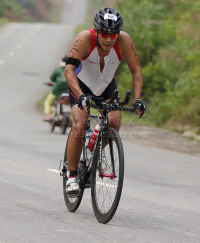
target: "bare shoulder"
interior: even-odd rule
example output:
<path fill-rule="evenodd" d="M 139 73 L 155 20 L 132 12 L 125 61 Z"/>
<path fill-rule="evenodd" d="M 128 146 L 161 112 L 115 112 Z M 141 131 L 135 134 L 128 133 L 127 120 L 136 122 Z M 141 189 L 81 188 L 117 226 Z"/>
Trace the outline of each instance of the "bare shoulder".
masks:
<path fill-rule="evenodd" d="M 120 37 L 121 35 L 123 39 L 126 38 L 130 38 L 130 36 L 127 32 L 121 31 L 120 32 Z"/>
<path fill-rule="evenodd" d="M 123 47 L 127 44 L 132 42 L 130 35 L 126 32 L 122 31 L 120 31 L 120 34 L 118 40 L 120 48 L 121 47 Z"/>
<path fill-rule="evenodd" d="M 87 41 L 90 37 L 91 39 L 90 31 L 89 30 L 86 30 L 82 31 L 77 35 L 75 39 L 80 38 L 84 40 L 86 39 Z"/>
<path fill-rule="evenodd" d="M 85 31 L 81 31 L 75 38 L 72 45 L 69 55 L 69 57 L 74 57 L 78 59 L 81 59 L 82 57 L 87 55 L 88 51 L 90 48 L 92 41 L 91 35 L 89 30 L 83 30 Z"/>
<path fill-rule="evenodd" d="M 138 58 L 138 54 L 135 47 L 133 42 L 129 34 L 123 31 L 120 32 L 119 41 L 119 47 L 122 54 L 122 57 L 126 59 L 130 57 L 130 56 L 133 51 L 135 58 L 138 60 L 136 61 L 140 60 Z"/>
<path fill-rule="evenodd" d="M 121 31 L 120 30 L 120 34 L 118 38 L 118 43 L 120 51 L 121 56 L 124 58 L 125 58 L 125 51 L 129 49 L 131 46 L 132 41 L 130 36 L 127 32 Z"/>

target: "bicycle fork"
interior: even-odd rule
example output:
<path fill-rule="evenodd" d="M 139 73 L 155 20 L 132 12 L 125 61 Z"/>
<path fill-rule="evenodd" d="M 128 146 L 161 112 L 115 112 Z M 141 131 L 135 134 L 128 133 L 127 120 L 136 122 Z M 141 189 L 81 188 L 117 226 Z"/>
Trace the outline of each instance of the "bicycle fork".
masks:
<path fill-rule="evenodd" d="M 111 166 L 112 170 L 111 174 L 107 174 L 102 171 L 102 151 L 103 147 L 102 149 L 103 143 L 103 131 L 101 131 L 101 137 L 99 149 L 100 149 L 99 166 L 99 176 L 102 180 L 105 177 L 112 179 L 116 178 L 117 176 L 115 174 L 115 165 L 114 161 L 113 148 L 113 144 L 111 139 L 109 139 L 109 144 L 108 144 L 110 152 L 111 160 Z"/>

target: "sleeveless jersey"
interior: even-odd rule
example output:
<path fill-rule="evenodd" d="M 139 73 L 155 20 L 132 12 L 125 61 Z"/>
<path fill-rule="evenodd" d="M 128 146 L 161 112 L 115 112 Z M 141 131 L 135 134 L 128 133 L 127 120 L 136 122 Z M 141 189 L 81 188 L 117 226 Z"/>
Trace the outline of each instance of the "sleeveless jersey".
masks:
<path fill-rule="evenodd" d="M 116 71 L 117 68 L 122 60 L 119 49 L 118 44 L 118 40 L 115 45 L 111 50 L 108 55 L 104 57 L 104 62 L 105 64 L 103 69 L 101 73 L 100 66 L 100 58 L 97 50 L 96 41 L 96 36 L 94 32 L 94 29 L 89 29 L 90 33 L 92 37 L 92 43 L 89 54 L 85 57 L 82 58 L 79 72 L 77 75 L 80 80 L 86 85 L 87 85 L 94 95 L 99 96 L 100 96 L 107 87 L 112 80 Z"/>

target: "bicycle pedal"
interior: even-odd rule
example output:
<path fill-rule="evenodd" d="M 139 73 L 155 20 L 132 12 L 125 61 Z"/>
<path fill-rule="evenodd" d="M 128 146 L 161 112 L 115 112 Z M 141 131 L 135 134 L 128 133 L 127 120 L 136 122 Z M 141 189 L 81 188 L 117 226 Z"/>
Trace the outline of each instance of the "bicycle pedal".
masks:
<path fill-rule="evenodd" d="M 80 190 L 76 192 L 66 192 L 67 196 L 70 198 L 77 198 L 80 194 Z"/>
<path fill-rule="evenodd" d="M 76 198 L 80 196 L 77 194 L 68 194 L 66 195 L 70 198 Z"/>

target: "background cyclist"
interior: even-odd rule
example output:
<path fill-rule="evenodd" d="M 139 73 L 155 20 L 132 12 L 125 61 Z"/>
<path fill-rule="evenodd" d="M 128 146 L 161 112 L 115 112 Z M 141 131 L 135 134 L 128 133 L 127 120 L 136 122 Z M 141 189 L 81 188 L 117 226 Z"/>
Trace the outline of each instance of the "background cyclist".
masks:
<path fill-rule="evenodd" d="M 63 93 L 68 93 L 68 84 L 64 75 L 64 71 L 65 65 L 68 55 L 62 55 L 59 61 L 60 65 L 60 66 L 55 68 L 51 74 L 50 79 L 53 83 L 54 82 L 51 93 L 50 92 L 44 102 L 44 112 L 46 115 L 46 117 L 42 120 L 49 122 L 51 119 L 51 107 L 55 100 L 57 96 L 62 94 Z"/>
<path fill-rule="evenodd" d="M 116 70 L 123 58 L 125 59 L 132 75 L 133 86 L 134 90 L 134 102 L 139 102 L 143 84 L 142 75 L 139 59 L 133 42 L 128 34 L 122 31 L 123 25 L 123 19 L 119 12 L 110 8 L 105 8 L 96 13 L 94 20 L 95 29 L 86 30 L 79 33 L 76 37 L 73 43 L 67 59 L 65 70 L 65 76 L 68 81 L 72 115 L 73 122 L 71 134 L 68 141 L 67 157 L 69 174 L 66 190 L 67 194 L 75 194 L 79 192 L 79 185 L 76 179 L 78 165 L 82 148 L 82 138 L 87 126 L 87 117 L 88 119 L 87 106 L 90 101 L 84 94 L 89 94 L 97 96 L 102 96 L 106 100 L 110 99 L 116 87 L 116 82 L 114 76 Z M 120 111 L 113 111 L 108 114 L 108 118 L 109 126 L 119 131 L 121 118 L 121 114 Z M 80 64 L 81 68 L 77 76 L 73 73 Z M 84 107 L 84 110 L 79 110 L 78 105 Z M 140 110 L 135 112 L 140 115 Z"/>

